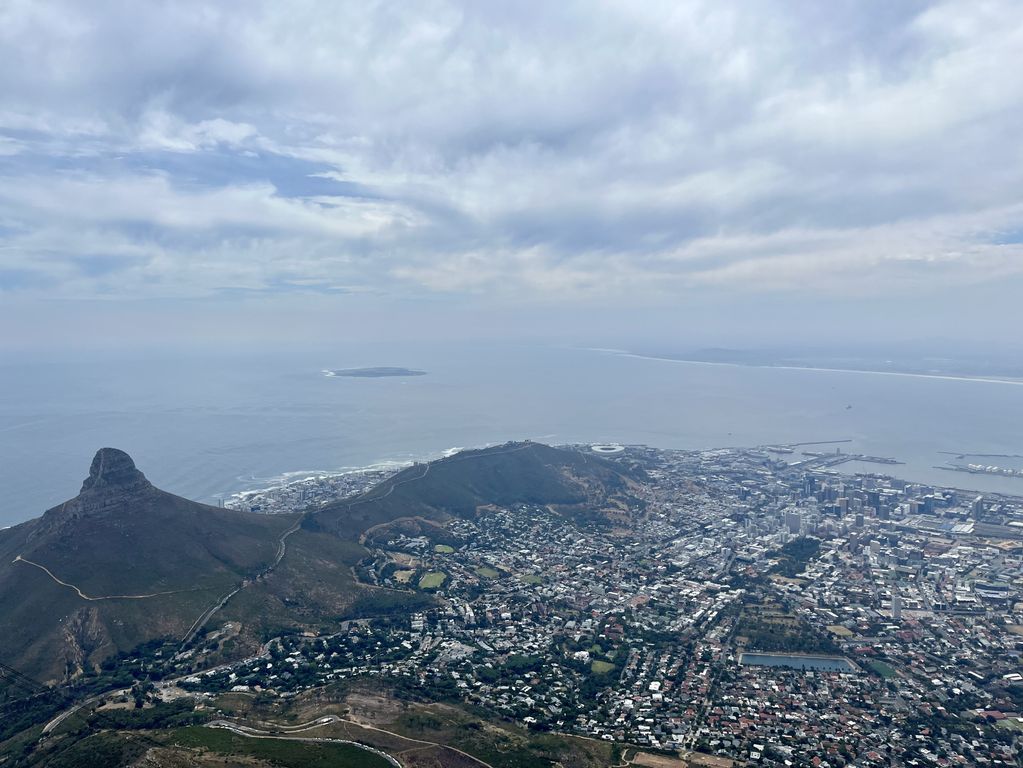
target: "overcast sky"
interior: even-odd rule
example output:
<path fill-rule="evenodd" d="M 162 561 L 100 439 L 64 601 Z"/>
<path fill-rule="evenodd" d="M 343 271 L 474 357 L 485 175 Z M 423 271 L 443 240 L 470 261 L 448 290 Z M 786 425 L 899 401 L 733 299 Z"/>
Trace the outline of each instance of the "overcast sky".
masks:
<path fill-rule="evenodd" d="M 509 334 L 508 328 L 604 338 L 684 333 L 707 343 L 796 332 L 907 338 L 991 332 L 1016 336 L 1023 314 L 1023 9 L 1018 0 L 942 2 L 831 0 L 619 2 L 138 2 L 7 0 L 0 4 L 0 321 L 10 329 L 1 343 L 48 343 L 77 333 L 129 340 L 138 335 L 253 337 L 311 332 L 326 320 L 419 333 Z"/>

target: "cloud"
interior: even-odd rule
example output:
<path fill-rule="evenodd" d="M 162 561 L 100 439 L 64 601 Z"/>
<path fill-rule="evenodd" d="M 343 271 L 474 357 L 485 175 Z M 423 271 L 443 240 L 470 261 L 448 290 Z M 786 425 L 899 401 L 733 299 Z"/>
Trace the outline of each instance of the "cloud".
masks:
<path fill-rule="evenodd" d="M 189 124 L 162 109 L 157 109 L 145 113 L 142 118 L 138 136 L 140 148 L 144 150 L 162 150 L 192 152 L 219 147 L 239 148 L 244 146 L 257 135 L 256 128 L 246 123 L 235 123 L 218 117 L 210 120 L 203 120 L 194 124 Z"/>
<path fill-rule="evenodd" d="M 699 2 L 486 4 L 436 1 L 425 5 L 305 2 L 232 4 L 191 0 L 170 4 L 12 1 L 0 12 L 0 292 L 9 295 L 203 297 L 226 291 L 289 292 L 319 290 L 413 297 L 441 293 L 529 301 L 614 300 L 671 302 L 703 290 L 914 294 L 961 280 L 974 283 L 1023 277 L 1019 247 L 998 235 L 1023 229 L 1023 148 L 1016 136 L 1023 114 L 1023 22 L 1013 2 Z"/>

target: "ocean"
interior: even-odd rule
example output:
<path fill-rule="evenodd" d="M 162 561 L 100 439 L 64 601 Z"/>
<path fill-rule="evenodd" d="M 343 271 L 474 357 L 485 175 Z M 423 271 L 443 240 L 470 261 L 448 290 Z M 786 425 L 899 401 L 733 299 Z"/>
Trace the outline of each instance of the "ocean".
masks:
<path fill-rule="evenodd" d="M 236 491 L 267 486 L 287 475 L 438 457 L 448 450 L 529 438 L 549 443 L 616 442 L 689 449 L 850 439 L 841 450 L 900 459 L 899 466 L 865 465 L 849 469 L 885 472 L 920 482 L 987 491 L 1023 494 L 1023 479 L 948 472 L 933 468 L 947 459 L 940 451 L 1023 455 L 1023 385 L 966 379 L 689 363 L 623 355 L 613 351 L 534 345 L 351 345 L 311 348 L 295 346 L 248 352 L 153 354 L 138 357 L 94 356 L 70 360 L 6 359 L 0 365 L 0 528 L 31 518 L 77 493 L 95 450 L 106 445 L 127 450 L 154 484 L 169 491 L 211 503 Z M 426 376 L 386 378 L 327 377 L 323 370 L 368 366 L 398 366 L 426 370 Z M 1004 459 L 1000 466 L 1021 465 L 1022 459 Z"/>

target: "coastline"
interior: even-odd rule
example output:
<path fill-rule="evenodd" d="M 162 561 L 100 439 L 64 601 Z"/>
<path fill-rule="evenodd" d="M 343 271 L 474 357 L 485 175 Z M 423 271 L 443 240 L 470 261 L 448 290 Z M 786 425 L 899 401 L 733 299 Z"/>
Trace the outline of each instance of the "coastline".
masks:
<path fill-rule="evenodd" d="M 226 508 L 247 509 L 253 501 L 272 499 L 275 495 L 303 486 L 319 488 L 326 482 L 349 480 L 347 491 L 356 494 L 419 462 L 426 462 L 449 457 L 467 449 L 463 447 L 453 447 L 437 452 L 431 452 L 429 456 L 403 459 L 385 459 L 361 466 L 349 466 L 328 470 L 296 470 L 284 472 L 274 476 L 247 480 L 238 477 L 235 482 L 250 482 L 259 486 L 236 490 L 219 492 L 208 498 Z M 487 443 L 484 448 L 495 443 Z"/>
<path fill-rule="evenodd" d="M 313 507 L 320 503 L 357 496 L 416 463 L 429 462 L 452 456 L 462 451 L 490 447 L 496 443 L 489 443 L 479 446 L 455 447 L 413 459 L 380 461 L 360 467 L 345 467 L 335 470 L 285 472 L 273 478 L 266 478 L 266 484 L 260 487 L 219 494 L 215 497 L 224 507 L 261 514 L 281 514 L 295 511 L 296 504 Z M 614 455 L 631 448 L 666 452 L 735 451 L 755 451 L 770 446 L 724 446 L 704 449 L 658 448 L 649 445 L 617 443 Z M 960 493 L 986 495 L 992 498 L 1023 499 L 1023 484 L 1017 493 L 1001 491 L 982 491 L 941 483 L 935 486 Z M 848 477 L 867 476 L 890 477 L 912 483 L 922 481 L 899 477 L 883 471 L 846 471 L 821 467 L 817 470 Z M 554 446 L 575 449 L 589 445 L 592 449 L 605 445 L 584 443 L 561 443 Z M 845 443 L 845 440 L 826 441 L 826 443 Z M 791 445 L 813 445 L 817 442 Z M 934 467 L 938 469 L 954 469 L 951 467 Z"/>
<path fill-rule="evenodd" d="M 948 374 L 933 374 L 898 371 L 885 371 L 869 369 L 843 368 L 836 368 L 813 366 L 763 364 L 697 360 L 644 354 L 623 350 L 591 348 L 584 348 L 588 351 L 631 358 L 692 365 L 781 370 L 823 372 L 890 376 L 968 382 L 1023 386 L 1023 380 L 1005 377 L 959 376 Z"/>

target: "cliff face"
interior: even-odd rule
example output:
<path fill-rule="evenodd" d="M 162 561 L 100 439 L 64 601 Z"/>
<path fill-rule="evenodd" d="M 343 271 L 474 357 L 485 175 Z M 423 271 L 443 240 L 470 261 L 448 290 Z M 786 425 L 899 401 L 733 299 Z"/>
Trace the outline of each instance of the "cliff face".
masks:
<path fill-rule="evenodd" d="M 32 536 L 34 538 L 66 528 L 69 524 L 87 517 L 98 517 L 107 514 L 132 513 L 145 507 L 145 502 L 158 492 L 137 468 L 129 455 L 123 451 L 112 448 L 102 448 L 94 455 L 88 476 L 84 481 L 79 495 L 45 512 Z"/>
<path fill-rule="evenodd" d="M 92 462 L 89 475 L 83 483 L 79 497 L 88 496 L 99 496 L 109 492 L 126 493 L 143 491 L 153 488 L 142 472 L 138 470 L 130 456 L 123 451 L 112 448 L 101 448 L 95 455 Z"/>

